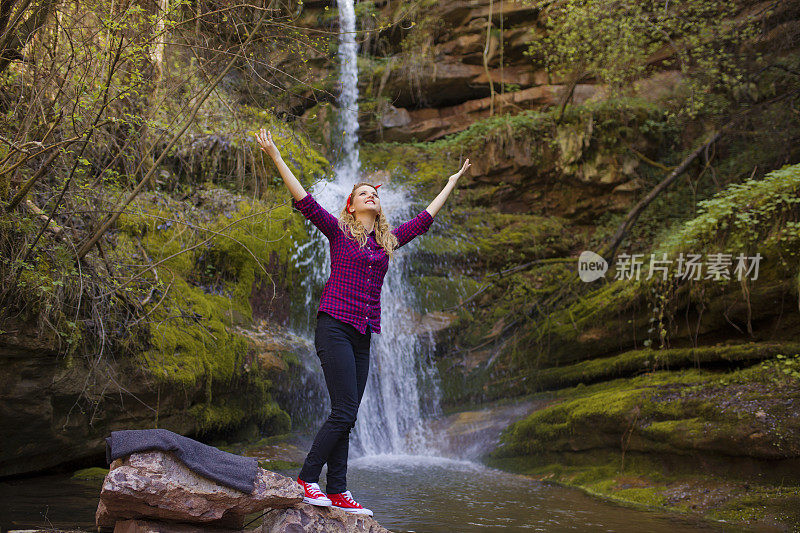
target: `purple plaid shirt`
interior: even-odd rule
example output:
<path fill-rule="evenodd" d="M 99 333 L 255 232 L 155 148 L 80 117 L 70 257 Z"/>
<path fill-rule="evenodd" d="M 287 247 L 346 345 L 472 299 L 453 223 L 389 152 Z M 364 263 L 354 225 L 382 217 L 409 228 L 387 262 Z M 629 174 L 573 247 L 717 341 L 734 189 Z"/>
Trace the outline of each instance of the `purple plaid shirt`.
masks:
<path fill-rule="evenodd" d="M 347 237 L 338 225 L 338 219 L 321 206 L 309 193 L 299 201 L 292 199 L 292 205 L 316 226 L 329 240 L 331 255 L 331 273 L 322 293 L 319 310 L 352 325 L 362 334 L 366 333 L 367 325 L 376 333 L 381 333 L 380 320 L 381 316 L 380 299 L 382 284 L 388 269 L 389 256 L 375 240 L 374 231 L 369 234 L 367 244 L 361 248 L 357 241 Z M 424 209 L 415 217 L 392 230 L 398 241 L 398 247 L 403 246 L 417 236 L 424 234 L 433 222 L 433 217 Z"/>

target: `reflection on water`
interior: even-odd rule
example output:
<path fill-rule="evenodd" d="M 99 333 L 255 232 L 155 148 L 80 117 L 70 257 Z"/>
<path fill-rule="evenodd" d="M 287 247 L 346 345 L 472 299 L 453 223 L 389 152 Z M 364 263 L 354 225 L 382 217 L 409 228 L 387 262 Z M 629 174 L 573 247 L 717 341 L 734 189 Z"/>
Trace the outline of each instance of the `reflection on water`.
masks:
<path fill-rule="evenodd" d="M 679 533 L 693 531 L 723 531 L 722 526 L 634 510 L 606 503 L 576 490 L 547 485 L 532 479 L 488 468 L 473 462 L 423 456 L 378 455 L 364 457 L 351 461 L 348 470 L 348 487 L 361 504 L 373 510 L 375 517 L 383 526 L 398 532 L 437 532 L 540 531 L 555 532 L 570 531 Z"/>
<path fill-rule="evenodd" d="M 68 475 L 53 475 L 31 478 L 0 481 L 0 530 L 32 528 L 51 528 L 91 530 L 96 531 L 94 516 L 98 503 L 101 481 L 72 480 Z"/>
<path fill-rule="evenodd" d="M 372 510 L 377 521 L 392 531 L 428 533 L 462 533 L 500 531 L 593 532 L 628 532 L 673 533 L 711 531 L 771 531 L 767 529 L 746 529 L 670 515 L 635 510 L 601 501 L 576 490 L 544 484 L 526 477 L 491 469 L 472 462 L 427 456 L 373 455 L 350 460 L 348 471 L 348 488 L 359 502 Z M 75 481 L 64 475 L 0 481 L 0 526 L 1 530 L 46 527 L 92 531 L 101 482 Z M 296 478 L 297 470 L 280 472 Z M 326 468 L 319 482 L 324 491 Z"/>

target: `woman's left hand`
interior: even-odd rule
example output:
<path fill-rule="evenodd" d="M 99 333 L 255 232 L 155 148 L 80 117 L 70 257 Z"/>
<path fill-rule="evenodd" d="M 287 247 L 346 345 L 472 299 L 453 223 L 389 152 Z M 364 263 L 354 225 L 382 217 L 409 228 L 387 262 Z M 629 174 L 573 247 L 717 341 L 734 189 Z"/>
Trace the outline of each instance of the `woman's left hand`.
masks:
<path fill-rule="evenodd" d="M 456 182 L 471 165 L 468 158 L 464 161 L 464 162 L 463 166 L 461 168 L 457 173 L 450 176 L 449 181 Z"/>

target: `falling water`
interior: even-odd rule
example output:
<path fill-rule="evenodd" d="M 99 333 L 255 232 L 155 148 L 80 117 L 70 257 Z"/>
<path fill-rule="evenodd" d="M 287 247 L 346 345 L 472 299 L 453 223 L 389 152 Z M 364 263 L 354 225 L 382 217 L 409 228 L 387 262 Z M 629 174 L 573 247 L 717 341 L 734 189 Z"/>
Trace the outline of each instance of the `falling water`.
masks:
<path fill-rule="evenodd" d="M 411 296 L 413 289 L 405 275 L 404 258 L 412 253 L 421 236 L 396 251 L 383 284 L 381 300 L 381 333 L 372 335 L 369 378 L 351 437 L 350 457 L 378 454 L 402 454 L 437 455 L 424 419 L 439 414 L 439 387 L 435 366 L 428 364 L 425 351 L 432 346 L 432 335 L 421 328 L 417 314 L 412 308 Z M 339 109 L 339 127 L 343 134 L 342 154 L 333 181 L 321 183 L 311 192 L 319 203 L 335 216 L 339 216 L 346 198 L 356 181 L 361 181 L 357 142 L 357 45 L 355 41 L 355 19 L 352 0 L 346 0 L 338 3 L 341 26 L 339 53 L 342 85 Z M 317 230 L 312 230 L 312 242 L 298 248 L 298 262 L 313 272 L 313 282 L 306 284 L 306 307 L 310 312 L 309 323 L 313 325 L 320 294 L 310 286 L 322 287 L 330 274 L 330 254 L 327 239 Z M 381 204 L 391 226 L 395 227 L 418 214 L 422 209 L 413 207 L 406 191 L 396 185 L 381 188 Z"/>
<path fill-rule="evenodd" d="M 358 46 L 355 40 L 356 23 L 355 18 L 353 0 L 337 1 L 340 21 L 340 38 L 338 52 L 340 64 L 340 77 L 342 90 L 339 99 L 339 124 L 342 134 L 342 154 L 341 161 L 335 166 L 336 181 L 347 183 L 349 179 L 352 186 L 359 175 L 359 155 L 357 143 L 358 117 L 358 89 L 357 85 L 358 77 L 357 58 Z"/>

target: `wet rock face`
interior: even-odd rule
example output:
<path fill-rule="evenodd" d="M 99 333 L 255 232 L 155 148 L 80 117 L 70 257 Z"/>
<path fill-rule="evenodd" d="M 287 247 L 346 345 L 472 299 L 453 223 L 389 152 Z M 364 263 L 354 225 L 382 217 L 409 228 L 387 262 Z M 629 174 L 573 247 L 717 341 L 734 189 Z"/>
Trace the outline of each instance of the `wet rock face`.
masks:
<path fill-rule="evenodd" d="M 103 484 L 96 519 L 98 528 L 111 528 L 120 520 L 146 518 L 150 519 L 192 523 L 224 528 L 242 528 L 246 515 L 262 511 L 268 508 L 278 509 L 287 507 L 302 501 L 303 495 L 300 485 L 290 478 L 259 468 L 253 492 L 249 494 L 220 485 L 191 471 L 171 454 L 158 451 L 133 454 L 123 460 L 115 461 Z"/>
<path fill-rule="evenodd" d="M 5 432 L 0 449 L 0 477 L 46 470 L 72 460 L 103 456 L 105 449 L 104 439 L 112 430 L 151 427 L 153 414 L 149 406 L 158 403 L 157 392 L 125 358 L 109 359 L 101 371 L 92 368 L 89 360 L 80 356 L 68 357 L 59 354 L 58 342 L 46 331 L 40 334 L 32 324 L 8 320 L 2 327 L 8 331 L 0 337 L 0 364 L 3 370 L 0 380 L 0 417 L 3 427 L 14 430 Z M 160 400 L 163 410 L 160 414 L 159 424 L 181 434 L 194 434 L 197 430 L 196 424 L 182 413 L 185 395 L 179 390 L 162 390 Z M 100 402 L 97 409 L 92 409 L 92 401 Z"/>

